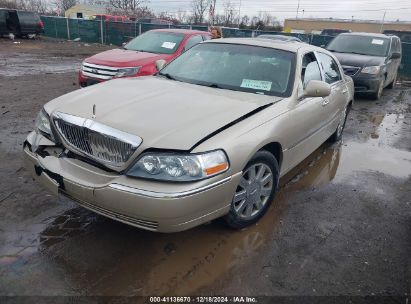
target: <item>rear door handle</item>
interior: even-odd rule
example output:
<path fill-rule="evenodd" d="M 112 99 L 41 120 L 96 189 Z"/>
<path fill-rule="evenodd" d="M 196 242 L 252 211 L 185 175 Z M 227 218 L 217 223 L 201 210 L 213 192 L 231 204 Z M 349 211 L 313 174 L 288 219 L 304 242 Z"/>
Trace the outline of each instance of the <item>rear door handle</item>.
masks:
<path fill-rule="evenodd" d="M 342 91 L 343 94 L 347 94 L 348 93 L 348 89 L 346 89 Z"/>

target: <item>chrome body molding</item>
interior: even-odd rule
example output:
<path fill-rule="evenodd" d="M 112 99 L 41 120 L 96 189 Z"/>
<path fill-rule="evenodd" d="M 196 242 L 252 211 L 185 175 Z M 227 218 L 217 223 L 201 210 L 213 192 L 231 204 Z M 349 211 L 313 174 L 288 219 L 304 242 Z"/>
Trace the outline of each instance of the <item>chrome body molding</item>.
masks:
<path fill-rule="evenodd" d="M 221 180 L 206 186 L 187 191 L 171 193 L 156 192 L 152 191 L 144 190 L 123 185 L 114 183 L 109 185 L 110 188 L 142 196 L 146 197 L 162 199 L 176 199 L 193 195 L 206 191 L 228 182 L 232 179 L 232 175 L 228 177 Z"/>

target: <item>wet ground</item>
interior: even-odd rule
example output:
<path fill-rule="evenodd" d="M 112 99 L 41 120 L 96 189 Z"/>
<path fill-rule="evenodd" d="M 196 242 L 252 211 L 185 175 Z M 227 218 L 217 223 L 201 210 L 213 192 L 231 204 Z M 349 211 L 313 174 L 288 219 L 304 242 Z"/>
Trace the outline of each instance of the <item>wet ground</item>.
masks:
<path fill-rule="evenodd" d="M 185 232 L 174 234 L 162 234 L 147 232 L 115 222 L 81 208 L 64 198 L 56 199 L 31 180 L 22 163 L 22 141 L 32 128 L 35 117 L 46 101 L 77 88 L 75 72 L 48 74 L 48 70 L 38 70 L 37 76 L 16 74 L 12 69 L 0 67 L 0 179 L 0 295 L 160 295 L 167 294 L 190 295 L 335 295 L 405 295 L 410 293 L 411 258 L 411 88 L 404 84 L 398 89 L 385 91 L 383 99 L 378 102 L 358 97 L 348 120 L 343 142 L 332 145 L 326 143 L 281 181 L 281 189 L 268 213 L 258 224 L 241 231 L 231 231 L 218 221 Z M 5 59 L 24 57 L 34 61 L 46 53 L 64 55 L 59 45 L 48 42 L 47 48 L 35 49 L 36 42 L 22 50 L 13 45 L 0 41 L 0 58 Z M 73 59 L 77 65 L 87 54 L 87 46 L 79 45 L 77 54 L 72 50 L 64 64 Z"/>

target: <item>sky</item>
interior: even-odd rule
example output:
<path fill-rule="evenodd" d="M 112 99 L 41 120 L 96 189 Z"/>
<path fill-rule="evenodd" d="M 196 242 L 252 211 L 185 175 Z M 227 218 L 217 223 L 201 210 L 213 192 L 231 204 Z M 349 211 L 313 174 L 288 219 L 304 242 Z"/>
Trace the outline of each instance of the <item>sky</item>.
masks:
<path fill-rule="evenodd" d="M 411 0 L 230 0 L 243 15 L 253 16 L 258 14 L 263 11 L 268 12 L 282 22 L 285 18 L 295 18 L 297 14 L 298 1 L 300 3 L 299 12 L 299 18 L 328 18 L 332 17 L 334 18 L 353 19 L 382 20 L 385 10 L 386 14 L 385 20 L 389 20 L 394 21 L 398 19 L 402 21 L 411 21 Z M 176 13 L 179 9 L 189 11 L 191 0 L 149 0 L 147 5 L 156 12 L 160 12 L 167 11 L 171 13 Z M 224 0 L 217 0 L 217 11 L 222 13 Z"/>

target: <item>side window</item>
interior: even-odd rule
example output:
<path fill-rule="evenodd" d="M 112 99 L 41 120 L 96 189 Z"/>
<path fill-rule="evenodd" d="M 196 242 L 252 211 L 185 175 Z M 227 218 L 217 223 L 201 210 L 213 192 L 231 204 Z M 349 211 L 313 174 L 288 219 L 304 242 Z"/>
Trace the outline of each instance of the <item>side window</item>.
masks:
<path fill-rule="evenodd" d="M 190 38 L 189 39 L 186 43 L 185 48 L 184 46 L 184 51 L 186 51 L 188 50 L 197 44 L 203 41 L 202 37 L 201 35 L 198 35 L 194 36 Z"/>
<path fill-rule="evenodd" d="M 395 52 L 401 52 L 401 44 L 399 39 L 395 38 L 394 39 L 394 43 L 395 47 L 394 48 Z"/>
<path fill-rule="evenodd" d="M 313 80 L 317 80 L 321 81 L 322 79 L 320 68 L 314 53 L 309 53 L 304 55 L 302 65 L 301 78 L 303 85 L 304 89 L 306 87 L 309 81 Z"/>
<path fill-rule="evenodd" d="M 319 53 L 319 58 L 324 71 L 325 79 L 326 82 L 330 84 L 334 83 L 342 79 L 339 69 L 338 65 L 333 58 L 328 55 L 323 53 Z"/>
<path fill-rule="evenodd" d="M 211 40 L 211 37 L 208 35 L 203 35 L 203 39 L 204 41 Z"/>

